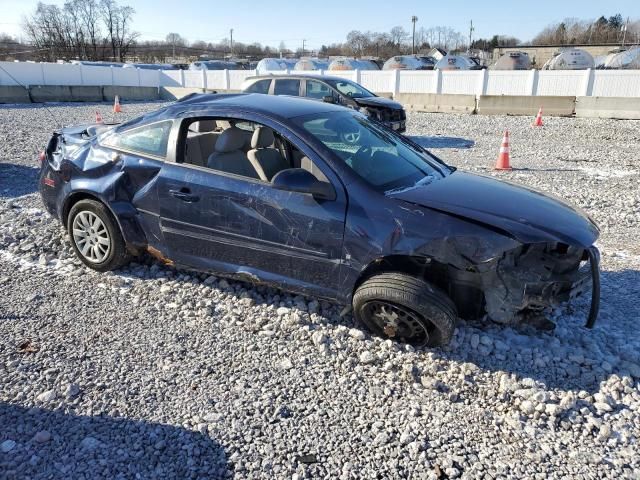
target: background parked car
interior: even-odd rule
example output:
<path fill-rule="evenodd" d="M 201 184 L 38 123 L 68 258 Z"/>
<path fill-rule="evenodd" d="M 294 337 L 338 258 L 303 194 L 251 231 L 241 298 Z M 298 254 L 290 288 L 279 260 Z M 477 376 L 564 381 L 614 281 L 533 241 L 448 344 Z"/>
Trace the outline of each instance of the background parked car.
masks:
<path fill-rule="evenodd" d="M 248 78 L 243 84 L 242 91 L 248 93 L 297 96 L 314 100 L 337 104 L 355 109 L 364 113 L 370 118 L 381 122 L 396 131 L 403 133 L 406 129 L 406 113 L 400 103 L 376 95 L 355 82 L 339 77 L 315 75 L 271 75 Z"/>

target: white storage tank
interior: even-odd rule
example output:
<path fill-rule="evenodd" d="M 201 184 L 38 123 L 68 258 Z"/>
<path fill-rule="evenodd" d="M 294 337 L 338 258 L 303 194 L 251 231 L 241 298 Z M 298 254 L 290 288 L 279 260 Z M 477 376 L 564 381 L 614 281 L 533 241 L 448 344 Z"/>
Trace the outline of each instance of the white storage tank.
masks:
<path fill-rule="evenodd" d="M 295 66 L 299 59 L 272 58 L 264 58 L 257 63 L 256 69 L 258 72 L 273 71 L 293 70 Z"/>
<path fill-rule="evenodd" d="M 338 71 L 341 70 L 380 70 L 377 64 L 371 60 L 360 60 L 349 58 L 341 58 L 332 61 L 329 65 L 328 70 Z"/>
<path fill-rule="evenodd" d="M 612 69 L 640 69 L 640 46 L 635 46 L 626 51 L 614 55 L 606 61 L 603 68 Z"/>
<path fill-rule="evenodd" d="M 305 58 L 307 59 L 302 59 L 297 62 L 294 67 L 294 70 L 300 71 L 311 70 L 327 70 L 329 66 L 329 62 L 326 60 L 315 58 Z"/>
<path fill-rule="evenodd" d="M 483 68 L 471 58 L 459 55 L 446 55 L 440 60 L 436 63 L 435 68 L 441 70 L 477 70 Z"/>
<path fill-rule="evenodd" d="M 582 70 L 595 67 L 595 63 L 591 54 L 583 50 L 577 49 L 569 49 L 559 52 L 545 63 L 542 68 L 544 70 Z"/>
<path fill-rule="evenodd" d="M 397 69 L 402 70 L 433 70 L 437 61 L 433 57 L 412 55 L 403 55 L 399 56 L 395 56 L 388 59 L 384 64 L 382 70 L 393 70 Z"/>
<path fill-rule="evenodd" d="M 197 61 L 190 64 L 189 69 L 190 70 L 238 70 L 242 68 L 235 62 L 228 61 L 222 60 L 203 60 L 201 61 Z"/>
<path fill-rule="evenodd" d="M 490 67 L 493 70 L 527 70 L 531 68 L 531 62 L 529 56 L 526 52 L 509 52 L 502 56 L 497 60 L 495 64 Z"/>

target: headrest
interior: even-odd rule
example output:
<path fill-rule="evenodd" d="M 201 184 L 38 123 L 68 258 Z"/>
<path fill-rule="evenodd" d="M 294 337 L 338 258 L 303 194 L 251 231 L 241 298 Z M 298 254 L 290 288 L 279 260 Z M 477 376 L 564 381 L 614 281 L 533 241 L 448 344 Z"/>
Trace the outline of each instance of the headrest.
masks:
<path fill-rule="evenodd" d="M 189 128 L 190 131 L 198 133 L 213 132 L 217 127 L 216 120 L 200 120 L 202 121 L 197 121 L 191 124 Z"/>
<path fill-rule="evenodd" d="M 251 142 L 251 149 L 265 148 L 270 147 L 274 142 L 274 137 L 273 130 L 268 127 L 257 127 L 253 134 Z"/>
<path fill-rule="evenodd" d="M 215 146 L 215 151 L 221 153 L 227 153 L 242 149 L 245 144 L 245 137 L 242 130 L 236 127 L 232 127 L 223 131 L 217 140 Z"/>

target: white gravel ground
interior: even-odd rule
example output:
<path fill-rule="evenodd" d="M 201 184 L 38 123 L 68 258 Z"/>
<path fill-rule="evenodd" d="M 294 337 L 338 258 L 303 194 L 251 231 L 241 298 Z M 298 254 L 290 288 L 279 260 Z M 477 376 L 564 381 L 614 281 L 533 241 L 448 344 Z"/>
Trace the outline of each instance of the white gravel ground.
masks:
<path fill-rule="evenodd" d="M 108 274 L 93 273 L 74 259 L 60 225 L 43 211 L 35 187 L 36 157 L 55 125 L 43 108 L 1 106 L 0 115 L 0 478 L 400 478 L 638 478 L 640 474 L 640 334 L 637 323 L 640 317 L 640 122 L 607 120 L 545 118 L 546 127 L 534 130 L 528 117 L 410 114 L 408 134 L 429 145 L 435 136 L 448 147 L 433 150 L 460 169 L 487 173 L 567 198 L 584 209 L 602 226 L 602 310 L 595 330 L 584 329 L 588 298 L 552 313 L 558 327 L 552 334 L 477 323 L 460 323 L 449 348 L 420 351 L 369 336 L 347 319 L 338 318 L 339 307 L 269 289 L 166 269 L 150 261 Z M 106 105 L 69 105 L 51 107 L 65 124 L 92 121 L 97 107 L 106 112 Z M 511 131 L 513 173 L 492 172 L 504 128 Z M 124 105 L 125 118 L 156 108 L 159 104 Z"/>

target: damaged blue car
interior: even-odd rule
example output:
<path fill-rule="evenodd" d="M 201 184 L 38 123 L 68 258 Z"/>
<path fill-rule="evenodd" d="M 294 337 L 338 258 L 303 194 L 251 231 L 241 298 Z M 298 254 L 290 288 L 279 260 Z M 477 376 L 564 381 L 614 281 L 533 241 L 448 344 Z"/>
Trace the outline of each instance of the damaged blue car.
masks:
<path fill-rule="evenodd" d="M 591 307 L 586 326 L 593 326 L 598 312 L 599 278 L 598 229 L 588 216 L 561 201 L 532 190 L 452 168 L 409 139 L 351 109 L 302 99 L 254 94 L 196 94 L 121 125 L 94 125 L 65 128 L 55 132 L 42 154 L 39 188 L 46 209 L 66 226 L 73 249 L 84 264 L 100 272 L 119 268 L 133 257 L 147 253 L 165 264 L 222 275 L 327 299 L 351 307 L 355 317 L 376 334 L 418 346 L 444 345 L 452 338 L 457 318 L 483 318 L 504 324 L 531 323 L 543 326 L 548 309 L 591 290 Z"/>

